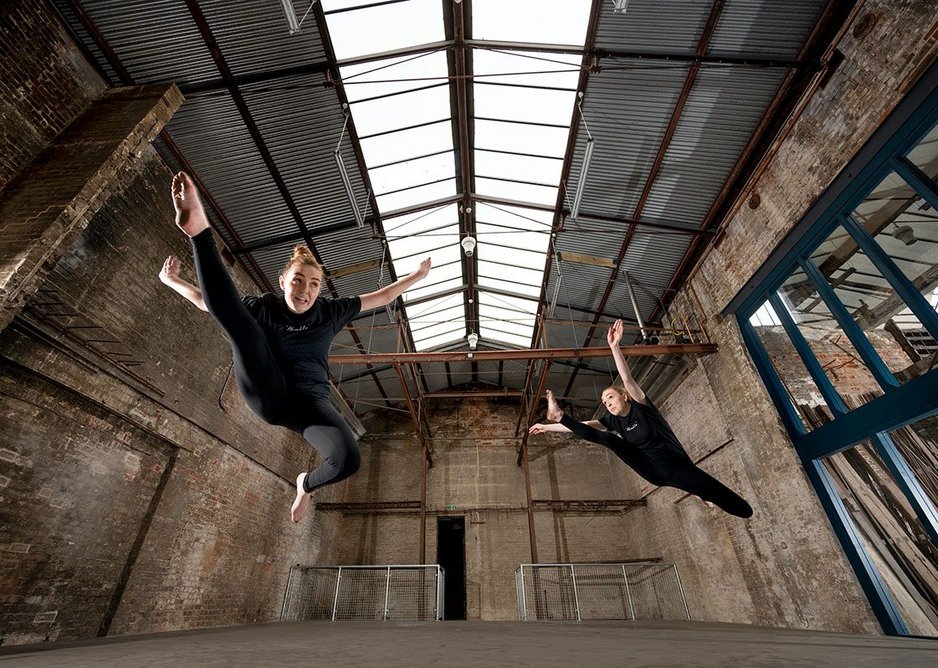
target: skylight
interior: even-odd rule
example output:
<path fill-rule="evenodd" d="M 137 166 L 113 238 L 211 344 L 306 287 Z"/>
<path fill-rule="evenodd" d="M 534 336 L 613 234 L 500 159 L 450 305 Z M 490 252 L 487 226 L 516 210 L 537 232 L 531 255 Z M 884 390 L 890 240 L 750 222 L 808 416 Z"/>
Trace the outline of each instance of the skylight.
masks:
<path fill-rule="evenodd" d="M 323 7 L 343 86 L 388 245 L 388 256 L 398 277 L 406 276 L 428 255 L 434 265 L 428 278 L 403 295 L 406 315 L 417 351 L 459 344 L 472 329 L 488 344 L 528 347 L 531 343 L 546 256 L 575 103 L 582 56 L 519 50 L 505 42 L 583 47 L 591 3 L 474 0 L 466 33 L 475 42 L 466 53 L 467 69 L 474 74 L 467 86 L 471 175 L 460 175 L 459 135 L 452 45 L 441 47 L 447 35 L 440 0 L 367 3 L 360 0 L 324 0 Z M 467 219 L 456 203 L 464 200 L 463 183 L 473 183 L 472 203 L 476 241 L 475 257 L 467 263 L 459 246 Z M 473 262 L 479 322 L 466 323 L 469 306 L 464 267 Z M 493 40 L 502 44 L 478 44 L 479 40 Z"/>

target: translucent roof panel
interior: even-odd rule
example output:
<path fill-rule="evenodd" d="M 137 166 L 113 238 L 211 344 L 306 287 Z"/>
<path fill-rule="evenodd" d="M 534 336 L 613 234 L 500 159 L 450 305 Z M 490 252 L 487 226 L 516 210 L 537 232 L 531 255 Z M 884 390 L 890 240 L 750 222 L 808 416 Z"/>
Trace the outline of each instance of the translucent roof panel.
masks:
<path fill-rule="evenodd" d="M 548 158 L 532 157 L 476 150 L 475 157 L 476 175 L 504 179 L 518 179 L 555 187 L 559 185 L 563 164 L 560 158 Z"/>
<path fill-rule="evenodd" d="M 520 183 L 495 179 L 488 179 L 477 175 L 475 188 L 478 195 L 511 200 L 517 202 L 546 205 L 554 205 L 556 201 L 558 188 L 526 183 Z"/>
<path fill-rule="evenodd" d="M 408 320 L 415 345 L 416 351 L 422 351 L 448 343 L 452 343 L 464 338 L 465 334 L 465 312 L 464 299 L 462 293 L 456 294 L 425 302 L 408 309 Z"/>
<path fill-rule="evenodd" d="M 526 123 L 538 123 L 566 127 L 570 127 L 576 94 L 574 90 L 552 90 L 540 88 L 525 88 L 513 86 L 493 85 L 477 81 L 474 84 L 474 110 L 476 116 L 485 118 L 514 120 Z"/>
<path fill-rule="evenodd" d="M 550 127 L 520 124 L 510 122 L 474 119 L 475 143 L 477 148 L 562 158 L 565 152 L 569 134 L 569 127 Z"/>
<path fill-rule="evenodd" d="M 365 137 L 379 133 L 410 127 L 451 117 L 448 88 L 444 86 L 436 86 L 431 88 L 408 92 L 388 97 L 374 98 L 350 104 L 351 111 L 359 136 Z"/>
<path fill-rule="evenodd" d="M 375 54 L 445 40 L 442 5 L 438 0 L 410 0 L 398 3 L 380 4 L 358 0 L 323 0 L 322 5 L 337 60 L 344 60 L 370 54 Z"/>
<path fill-rule="evenodd" d="M 592 2 L 574 2 L 567 0 L 514 0 L 507 2 L 500 0 L 472 0 L 472 33 L 473 39 L 583 46 L 585 39 Z"/>
<path fill-rule="evenodd" d="M 369 174 L 374 192 L 377 196 L 407 188 L 455 178 L 455 168 L 454 155 L 451 151 L 441 154 L 418 158 L 377 168 L 370 169 Z"/>
<path fill-rule="evenodd" d="M 582 56 L 565 54 L 548 54 L 513 51 L 502 51 L 491 49 L 475 49 L 473 53 L 473 68 L 475 81 L 481 82 L 531 86 L 557 87 L 569 90 L 576 90 L 580 74 Z"/>
<path fill-rule="evenodd" d="M 453 149 L 453 142 L 451 120 L 447 118 L 437 123 L 361 139 L 360 143 L 367 168 L 371 168 L 438 152 Z"/>
<path fill-rule="evenodd" d="M 433 86 L 446 85 L 447 69 L 445 51 L 432 51 L 419 54 L 385 59 L 378 61 L 344 66 L 340 67 L 340 76 L 347 98 L 350 103 Z"/>
<path fill-rule="evenodd" d="M 534 300 L 519 299 L 495 294 L 480 290 L 479 295 L 479 335 L 483 341 L 493 343 L 508 343 L 514 345 L 526 346 L 530 344 L 536 317 L 538 302 Z"/>
<path fill-rule="evenodd" d="M 456 182 L 454 178 L 440 183 L 434 183 L 401 191 L 394 192 L 376 197 L 379 209 L 383 214 L 407 208 L 430 201 L 456 196 Z"/>
<path fill-rule="evenodd" d="M 385 219 L 385 232 L 391 256 L 398 276 L 403 276 L 413 271 L 423 258 L 429 255 L 438 269 L 455 258 L 459 260 L 459 230 L 457 222 L 458 213 L 455 204 L 431 210 L 392 218 Z M 441 280 L 440 272 L 433 270 L 426 280 Z"/>

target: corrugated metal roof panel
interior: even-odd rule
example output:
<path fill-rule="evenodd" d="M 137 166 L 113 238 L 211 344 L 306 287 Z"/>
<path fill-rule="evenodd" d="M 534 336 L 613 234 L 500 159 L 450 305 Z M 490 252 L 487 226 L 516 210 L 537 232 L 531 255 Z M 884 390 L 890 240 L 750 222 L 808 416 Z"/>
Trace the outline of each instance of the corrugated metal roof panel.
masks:
<path fill-rule="evenodd" d="M 326 61 L 325 51 L 312 13 L 307 17 L 299 32 L 291 35 L 286 18 L 280 3 L 267 0 L 240 0 L 234 3 L 227 0 L 201 0 L 200 4 L 223 55 L 234 75 L 273 70 Z"/>
<path fill-rule="evenodd" d="M 354 216 L 333 155 L 342 134 L 344 115 L 332 91 L 322 88 L 322 75 L 292 77 L 283 83 L 297 87 L 286 89 L 269 89 L 265 84 L 254 84 L 243 88 L 245 98 L 278 171 L 307 228 L 313 231 L 321 227 L 344 223 L 353 224 Z M 367 191 L 355 158 L 351 143 L 346 136 L 341 146 L 344 161 L 360 212 L 366 216 L 370 214 L 366 197 Z"/>
<path fill-rule="evenodd" d="M 604 61 L 603 71 L 590 77 L 584 101 L 584 114 L 594 141 L 594 150 L 583 193 L 580 211 L 612 216 L 632 216 L 664 134 L 687 73 L 687 66 L 661 61 L 630 61 Z M 565 206 L 572 207 L 575 190 L 581 173 L 587 135 L 582 125 L 578 134 L 567 185 Z"/>
<path fill-rule="evenodd" d="M 729 0 L 723 8 L 710 44 L 711 55 L 726 54 L 754 54 L 793 58 L 797 55 L 826 2 L 822 0 L 786 0 L 782 2 L 770 0 Z"/>
<path fill-rule="evenodd" d="M 171 120 L 167 127 L 186 156 L 198 176 L 219 204 L 234 229 L 244 244 L 298 231 L 297 226 L 278 191 L 268 170 L 230 97 L 226 95 L 194 99 L 184 104 Z"/>
<path fill-rule="evenodd" d="M 219 78 L 219 72 L 193 18 L 183 3 L 173 0 L 153 0 L 137 3 L 114 2 L 110 0 L 83 0 L 81 4 L 137 84 L 173 81 L 180 83 L 192 83 Z"/>
<path fill-rule="evenodd" d="M 780 70 L 707 67 L 701 69 L 692 89 L 642 216 L 691 223 L 698 228 L 735 164 L 781 82 L 784 72 Z"/>
<path fill-rule="evenodd" d="M 658 0 L 629 0 L 626 12 L 614 13 L 612 2 L 601 2 L 601 12 L 596 37 L 596 47 L 602 49 L 648 52 L 666 52 L 684 54 L 691 54 L 695 52 L 712 4 L 709 0 L 669 0 L 665 3 Z"/>

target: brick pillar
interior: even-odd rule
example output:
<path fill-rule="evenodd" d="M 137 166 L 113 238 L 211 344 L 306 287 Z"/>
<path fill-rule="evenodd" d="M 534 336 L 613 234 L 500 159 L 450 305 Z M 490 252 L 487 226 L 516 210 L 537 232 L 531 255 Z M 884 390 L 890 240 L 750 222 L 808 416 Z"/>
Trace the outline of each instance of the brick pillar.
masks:
<path fill-rule="evenodd" d="M 48 267 L 66 250 L 108 198 L 122 189 L 135 172 L 140 157 L 182 103 L 183 98 L 175 84 L 112 89 L 93 104 L 55 139 L 53 143 L 8 184 L 0 195 L 0 331 L 6 327 L 21 308 L 24 302 L 40 285 Z"/>

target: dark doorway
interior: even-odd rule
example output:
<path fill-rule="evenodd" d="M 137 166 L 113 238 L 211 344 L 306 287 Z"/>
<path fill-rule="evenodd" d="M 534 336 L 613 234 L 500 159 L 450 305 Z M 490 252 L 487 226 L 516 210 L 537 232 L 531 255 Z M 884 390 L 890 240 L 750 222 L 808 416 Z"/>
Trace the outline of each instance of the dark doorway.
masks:
<path fill-rule="evenodd" d="M 449 620 L 466 620 L 465 550 L 465 517 L 439 517 L 437 529 L 437 555 L 438 563 L 444 571 L 444 619 Z"/>

